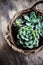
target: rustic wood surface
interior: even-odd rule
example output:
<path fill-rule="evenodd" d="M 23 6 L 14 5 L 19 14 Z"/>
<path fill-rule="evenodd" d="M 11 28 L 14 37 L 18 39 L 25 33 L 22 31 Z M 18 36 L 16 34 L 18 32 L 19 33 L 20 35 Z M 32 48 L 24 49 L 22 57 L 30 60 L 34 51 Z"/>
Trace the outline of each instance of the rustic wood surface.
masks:
<path fill-rule="evenodd" d="M 6 32 L 6 28 L 8 23 L 10 20 L 11 18 L 12 20 L 12 16 L 13 17 L 15 13 L 19 11 L 30 7 L 35 3 L 38 1 L 41 1 L 39 0 L 0 0 L 0 65 L 43 65 L 43 49 L 39 52 L 36 54 L 26 55 L 20 54 L 16 52 L 13 51 L 7 44 L 4 40 L 3 37 L 4 36 Z M 42 11 L 43 13 L 43 4 L 37 7 L 40 8 Z"/>

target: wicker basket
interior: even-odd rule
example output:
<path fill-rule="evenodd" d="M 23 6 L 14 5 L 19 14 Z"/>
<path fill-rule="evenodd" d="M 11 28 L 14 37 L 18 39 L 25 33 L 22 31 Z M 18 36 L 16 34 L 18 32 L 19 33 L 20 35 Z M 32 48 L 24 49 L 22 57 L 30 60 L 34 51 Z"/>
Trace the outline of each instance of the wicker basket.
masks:
<path fill-rule="evenodd" d="M 36 3 L 30 8 L 20 11 L 15 14 L 13 18 L 9 23 L 7 27 L 7 32 L 4 38 L 8 45 L 15 51 L 21 53 L 28 54 L 32 53 L 36 53 L 42 49 L 43 45 L 42 45 L 37 48 L 32 50 L 28 50 L 22 49 L 16 46 L 15 42 L 14 44 L 15 39 L 14 41 L 11 33 L 11 27 L 14 20 L 18 18 L 17 17 L 21 16 L 21 15 L 29 12 L 33 10 L 36 12 L 37 12 L 42 15 L 43 15 L 43 13 L 36 9 L 36 5 L 40 4 L 38 3 L 43 3 L 43 1 L 40 1 Z"/>

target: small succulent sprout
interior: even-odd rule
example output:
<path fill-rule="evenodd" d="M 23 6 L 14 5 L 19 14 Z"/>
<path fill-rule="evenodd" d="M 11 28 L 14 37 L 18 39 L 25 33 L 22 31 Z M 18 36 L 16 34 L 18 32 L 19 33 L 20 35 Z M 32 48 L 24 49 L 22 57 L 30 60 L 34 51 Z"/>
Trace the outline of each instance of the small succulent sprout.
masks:
<path fill-rule="evenodd" d="M 34 49 L 32 48 L 38 47 L 39 43 L 39 33 L 38 35 L 37 31 L 33 30 L 32 26 L 28 26 L 24 25 L 26 26 L 21 27 L 18 32 L 17 37 L 18 41 L 17 39 L 17 44 L 20 45 L 21 45 L 25 48 Z"/>
<path fill-rule="evenodd" d="M 23 21 L 21 20 L 23 19 L 17 19 L 16 22 L 13 23 L 15 27 L 16 26 L 22 26 Z"/>

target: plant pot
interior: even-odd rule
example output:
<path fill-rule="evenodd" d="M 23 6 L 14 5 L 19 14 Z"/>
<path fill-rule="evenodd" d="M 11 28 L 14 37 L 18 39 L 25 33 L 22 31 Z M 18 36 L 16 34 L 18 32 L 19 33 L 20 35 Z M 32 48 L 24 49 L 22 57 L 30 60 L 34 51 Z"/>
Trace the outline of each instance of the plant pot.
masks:
<path fill-rule="evenodd" d="M 41 50 L 43 46 L 43 40 L 42 39 L 40 39 L 40 43 L 39 43 L 39 46 L 36 48 L 30 50 L 30 49 L 25 49 L 16 45 L 17 42 L 16 41 L 17 41 L 16 34 L 17 34 L 17 30 L 16 29 L 14 30 L 13 23 L 17 18 L 22 17 L 24 14 L 27 14 L 30 13 L 31 11 L 35 11 L 36 13 L 40 15 L 43 16 L 43 13 L 36 9 L 36 5 L 38 5 L 39 3 L 43 3 L 43 1 L 40 1 L 36 3 L 30 8 L 18 12 L 14 15 L 13 19 L 9 23 L 7 27 L 7 32 L 4 38 L 5 38 L 6 41 L 7 43 L 14 51 L 19 52 L 19 53 L 30 54 L 30 53 L 36 53 Z M 42 40 L 42 42 L 41 41 Z M 42 43 L 42 44 L 41 44 Z"/>

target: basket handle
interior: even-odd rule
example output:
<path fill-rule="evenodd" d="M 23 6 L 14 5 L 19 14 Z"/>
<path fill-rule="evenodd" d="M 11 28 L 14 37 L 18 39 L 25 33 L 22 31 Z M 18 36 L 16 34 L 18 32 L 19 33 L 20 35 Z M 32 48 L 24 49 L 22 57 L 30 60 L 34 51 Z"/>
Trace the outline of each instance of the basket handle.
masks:
<path fill-rule="evenodd" d="M 43 3 L 43 1 L 38 1 L 40 2 L 36 2 L 31 8 L 31 9 L 35 9 L 37 5 Z"/>

